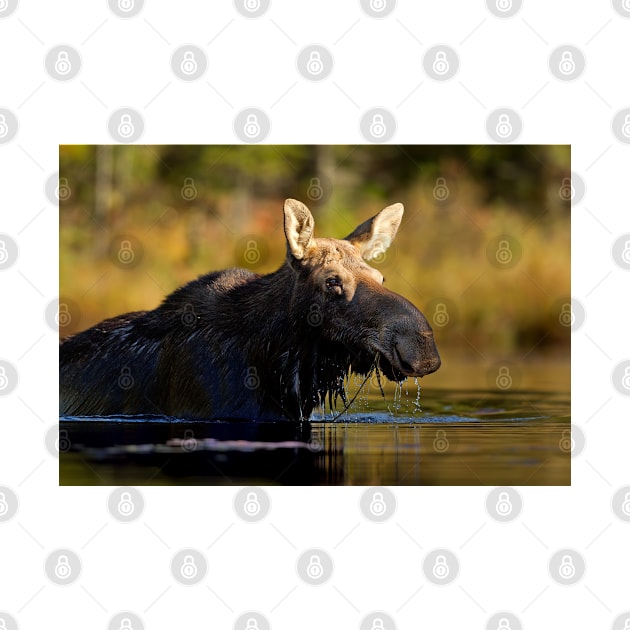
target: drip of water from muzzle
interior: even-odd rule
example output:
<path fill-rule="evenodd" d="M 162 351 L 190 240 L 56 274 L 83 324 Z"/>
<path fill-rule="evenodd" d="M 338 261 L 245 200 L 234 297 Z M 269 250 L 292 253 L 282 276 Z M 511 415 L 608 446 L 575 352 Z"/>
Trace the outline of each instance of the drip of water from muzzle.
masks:
<path fill-rule="evenodd" d="M 413 402 L 413 407 L 412 411 L 414 414 L 423 412 L 422 411 L 420 403 L 421 390 L 421 386 L 417 377 L 414 377 L 414 382 L 416 386 L 417 391 L 415 400 Z"/>

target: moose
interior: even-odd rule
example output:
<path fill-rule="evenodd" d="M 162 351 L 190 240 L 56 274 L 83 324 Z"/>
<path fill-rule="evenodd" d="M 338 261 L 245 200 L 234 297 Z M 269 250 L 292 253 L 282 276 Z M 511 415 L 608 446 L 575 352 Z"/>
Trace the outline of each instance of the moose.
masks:
<path fill-rule="evenodd" d="M 314 238 L 314 218 L 304 203 L 288 198 L 283 206 L 287 253 L 285 263 L 273 273 L 262 275 L 238 268 L 208 273 L 172 292 L 155 310 L 127 313 L 107 320 L 60 341 L 60 415 L 69 416 L 157 415 L 189 419 L 307 420 L 316 407 L 346 401 L 344 381 L 350 371 L 361 375 L 382 374 L 394 382 L 435 372 L 441 363 L 431 328 L 423 314 L 405 298 L 385 288 L 382 273 L 365 263 L 386 251 L 398 231 L 404 211 L 401 203 L 390 204 L 343 239 Z"/>

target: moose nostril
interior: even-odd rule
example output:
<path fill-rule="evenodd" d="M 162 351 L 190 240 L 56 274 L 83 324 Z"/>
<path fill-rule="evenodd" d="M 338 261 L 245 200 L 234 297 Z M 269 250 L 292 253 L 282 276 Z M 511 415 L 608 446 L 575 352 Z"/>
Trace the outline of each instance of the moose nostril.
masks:
<path fill-rule="evenodd" d="M 414 370 L 413 366 L 404 359 L 397 344 L 394 349 L 400 366 L 404 371 L 412 373 Z"/>

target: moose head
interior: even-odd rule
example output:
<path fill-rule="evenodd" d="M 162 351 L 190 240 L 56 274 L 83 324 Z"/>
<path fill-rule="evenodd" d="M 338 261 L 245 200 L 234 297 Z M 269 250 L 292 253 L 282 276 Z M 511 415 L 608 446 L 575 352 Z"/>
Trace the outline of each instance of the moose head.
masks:
<path fill-rule="evenodd" d="M 284 225 L 287 244 L 287 267 L 291 270 L 293 278 L 292 300 L 313 328 L 317 328 L 322 341 L 342 346 L 347 349 L 353 370 L 364 374 L 376 366 L 391 380 L 399 381 L 409 377 L 421 377 L 436 371 L 441 363 L 431 328 L 424 315 L 405 298 L 385 288 L 383 275 L 365 262 L 384 254 L 391 244 L 399 228 L 404 210 L 401 203 L 390 205 L 360 225 L 344 239 L 314 238 L 314 217 L 304 204 L 294 199 L 287 199 L 284 206 Z"/>

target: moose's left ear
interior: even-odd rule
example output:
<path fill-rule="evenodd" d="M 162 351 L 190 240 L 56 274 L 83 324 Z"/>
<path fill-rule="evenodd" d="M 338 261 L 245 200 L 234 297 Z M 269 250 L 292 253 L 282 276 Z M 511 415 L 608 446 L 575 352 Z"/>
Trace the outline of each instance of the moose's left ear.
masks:
<path fill-rule="evenodd" d="M 396 234 L 400 225 L 404 210 L 402 203 L 395 203 L 385 208 L 375 216 L 361 224 L 349 235 L 344 238 L 349 241 L 354 245 L 358 247 L 362 256 L 365 260 L 369 260 L 383 253 L 388 249 Z"/>
<path fill-rule="evenodd" d="M 302 203 L 294 199 L 286 199 L 284 206 L 284 225 L 285 233 L 289 250 L 295 259 L 301 260 L 305 257 L 307 249 L 310 247 L 313 240 L 314 228 L 314 220 L 308 208 Z"/>

